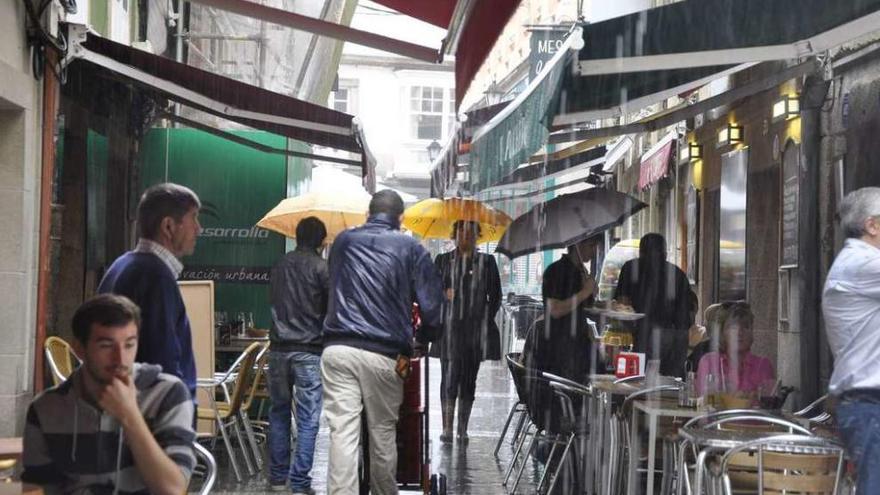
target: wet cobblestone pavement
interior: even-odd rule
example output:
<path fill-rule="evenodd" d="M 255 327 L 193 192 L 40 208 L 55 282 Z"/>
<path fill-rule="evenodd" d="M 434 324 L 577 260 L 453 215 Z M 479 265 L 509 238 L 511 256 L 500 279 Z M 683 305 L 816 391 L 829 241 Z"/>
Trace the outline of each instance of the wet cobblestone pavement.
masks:
<path fill-rule="evenodd" d="M 476 397 L 469 428 L 470 441 L 463 445 L 457 441 L 449 446 L 438 441 L 441 430 L 441 412 L 439 398 L 440 360 L 430 359 L 430 421 L 432 472 L 446 474 L 448 494 L 468 494 L 491 495 L 508 493 L 501 483 L 514 449 L 509 441 L 505 441 L 496 460 L 493 454 L 494 447 L 510 408 L 517 398 L 505 364 L 501 362 L 484 362 L 480 369 Z M 212 493 L 224 494 L 241 493 L 279 493 L 269 491 L 264 471 L 237 483 L 228 462 L 228 458 L 219 441 L 213 455 L 218 461 L 218 480 Z M 322 418 L 321 428 L 318 436 L 313 473 L 313 488 L 320 494 L 326 493 L 329 430 Z M 534 493 L 535 474 L 530 463 L 517 490 L 519 494 Z"/>

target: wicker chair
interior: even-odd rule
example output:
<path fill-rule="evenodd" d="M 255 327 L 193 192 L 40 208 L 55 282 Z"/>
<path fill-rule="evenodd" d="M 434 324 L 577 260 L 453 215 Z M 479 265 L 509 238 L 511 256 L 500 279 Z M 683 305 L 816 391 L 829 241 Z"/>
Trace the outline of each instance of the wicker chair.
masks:
<path fill-rule="evenodd" d="M 840 491 L 844 465 L 844 447 L 833 439 L 803 435 L 776 435 L 749 442 L 728 451 L 721 458 L 719 475 L 723 483 L 725 495 L 733 495 L 739 493 L 837 495 Z"/>
<path fill-rule="evenodd" d="M 44 350 L 47 362 L 51 371 L 53 380 L 53 384 L 57 386 L 65 381 L 81 363 L 68 342 L 56 336 L 50 336 L 44 342 Z"/>

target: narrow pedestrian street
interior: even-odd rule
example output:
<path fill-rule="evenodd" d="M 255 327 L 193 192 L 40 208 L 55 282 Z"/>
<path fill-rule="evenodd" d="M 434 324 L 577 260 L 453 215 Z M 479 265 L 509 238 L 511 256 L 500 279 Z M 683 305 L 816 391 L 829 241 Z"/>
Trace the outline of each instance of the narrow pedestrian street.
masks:
<path fill-rule="evenodd" d="M 513 452 L 513 447 L 508 440 L 503 445 L 496 460 L 493 454 L 497 439 L 511 406 L 516 400 L 516 394 L 504 362 L 484 362 L 479 372 L 476 399 L 471 418 L 469 431 L 470 439 L 465 446 L 457 441 L 449 446 L 438 441 L 441 430 L 441 410 L 439 401 L 440 363 L 438 359 L 430 359 L 430 420 L 432 472 L 446 474 L 448 494 L 470 494 L 491 495 L 509 493 L 502 485 L 503 478 Z M 236 483 L 225 452 L 219 444 L 214 453 L 218 466 L 218 481 L 213 493 L 270 493 L 264 474 L 258 474 L 249 478 L 242 483 Z M 326 423 L 323 418 L 316 448 L 312 487 L 319 493 L 326 493 L 329 433 Z M 534 493 L 533 466 L 528 465 L 516 493 Z"/>

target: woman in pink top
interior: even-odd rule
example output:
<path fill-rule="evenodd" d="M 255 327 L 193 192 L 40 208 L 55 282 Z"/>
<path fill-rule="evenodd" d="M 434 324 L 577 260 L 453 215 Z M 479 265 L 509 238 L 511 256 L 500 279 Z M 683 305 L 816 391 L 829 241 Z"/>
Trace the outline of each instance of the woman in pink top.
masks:
<path fill-rule="evenodd" d="M 711 352 L 704 355 L 699 362 L 697 374 L 697 391 L 705 395 L 707 378 L 712 373 L 718 391 L 733 392 L 758 392 L 761 388 L 765 393 L 769 393 L 775 381 L 775 374 L 772 363 L 766 358 L 754 355 L 750 351 L 754 339 L 752 330 L 754 317 L 747 303 L 737 303 L 732 306 L 723 327 L 721 339 L 719 343 L 719 352 Z"/>

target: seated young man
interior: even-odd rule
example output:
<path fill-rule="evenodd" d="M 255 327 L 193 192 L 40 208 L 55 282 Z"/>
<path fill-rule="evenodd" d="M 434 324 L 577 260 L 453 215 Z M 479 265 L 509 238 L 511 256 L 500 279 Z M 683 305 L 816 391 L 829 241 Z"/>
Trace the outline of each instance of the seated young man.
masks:
<path fill-rule="evenodd" d="M 187 387 L 176 377 L 163 373 L 159 366 L 134 362 L 138 345 L 139 307 L 123 296 L 102 294 L 80 305 L 73 318 L 74 350 L 84 362 L 67 381 L 40 394 L 28 408 L 24 437 L 22 481 L 43 485 L 47 492 L 78 493 L 146 493 L 179 495 L 185 492 L 195 463 L 193 420 L 193 403 Z"/>

